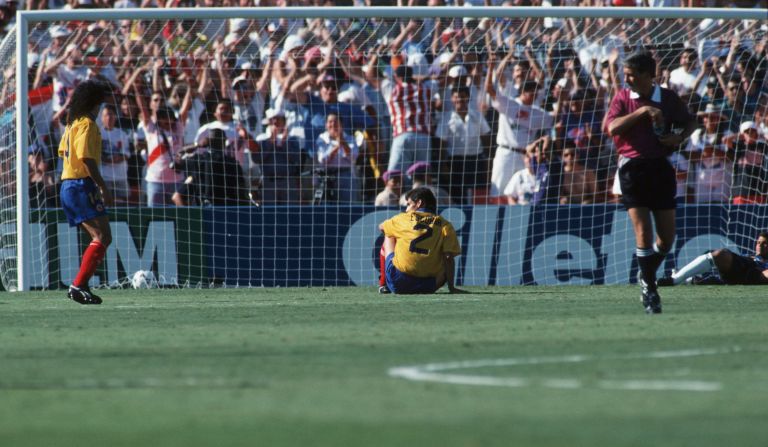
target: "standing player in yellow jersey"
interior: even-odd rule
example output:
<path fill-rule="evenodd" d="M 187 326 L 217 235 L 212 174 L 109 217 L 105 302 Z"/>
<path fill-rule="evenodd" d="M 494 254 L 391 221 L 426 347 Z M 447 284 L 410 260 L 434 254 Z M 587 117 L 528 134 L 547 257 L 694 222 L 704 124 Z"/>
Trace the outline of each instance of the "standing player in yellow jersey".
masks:
<path fill-rule="evenodd" d="M 425 187 L 418 187 L 406 193 L 407 210 L 380 224 L 379 228 L 385 235 L 382 251 L 386 260 L 385 267 L 386 288 L 379 289 L 383 293 L 391 292 L 398 294 L 432 294 L 446 283 L 451 293 L 465 293 L 454 286 L 455 257 L 461 252 L 455 230 L 450 222 L 436 214 L 436 199 L 432 191 Z"/>
<path fill-rule="evenodd" d="M 91 292 L 88 283 L 98 266 L 104 258 L 112 237 L 105 205 L 113 204 L 113 198 L 99 171 L 102 149 L 101 133 L 95 119 L 108 91 L 103 84 L 92 81 L 84 81 L 76 87 L 69 102 L 66 129 L 58 149 L 58 154 L 63 160 L 62 182 L 60 195 L 62 206 L 70 226 L 79 226 L 91 236 L 91 242 L 84 252 L 79 271 L 68 291 L 68 297 L 81 304 L 101 304 L 102 300 Z"/>

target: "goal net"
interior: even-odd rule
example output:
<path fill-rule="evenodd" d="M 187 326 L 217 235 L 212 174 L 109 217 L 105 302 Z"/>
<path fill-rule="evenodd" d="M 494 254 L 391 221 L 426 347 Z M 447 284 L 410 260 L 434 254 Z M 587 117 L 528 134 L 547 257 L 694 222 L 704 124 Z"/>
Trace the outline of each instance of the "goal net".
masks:
<path fill-rule="evenodd" d="M 618 156 L 602 122 L 614 94 L 624 87 L 622 60 L 635 50 L 647 49 L 657 58 L 657 83 L 678 93 L 701 124 L 692 138 L 669 157 L 678 179 L 678 238 L 663 270 L 683 264 L 705 250 L 725 246 L 749 253 L 757 232 L 768 227 L 766 204 L 768 105 L 765 10 L 522 8 L 417 8 L 223 9 L 77 11 L 21 14 L 19 26 L 0 45 L 3 73 L 0 117 L 1 209 L 0 279 L 5 290 L 66 287 L 74 277 L 89 236 L 68 225 L 58 199 L 61 165 L 57 152 L 71 92 L 80 81 L 99 80 L 111 93 L 96 117 L 102 133 L 101 172 L 116 199 L 109 211 L 114 241 L 91 286 L 123 287 L 138 270 L 151 271 L 161 286 L 206 287 L 373 285 L 378 282 L 379 223 L 402 209 L 403 194 L 416 185 L 434 190 L 441 213 L 455 225 L 462 245 L 456 276 L 463 285 L 609 284 L 635 281 L 634 235 L 614 184 Z M 17 41 L 26 59 L 16 61 Z"/>

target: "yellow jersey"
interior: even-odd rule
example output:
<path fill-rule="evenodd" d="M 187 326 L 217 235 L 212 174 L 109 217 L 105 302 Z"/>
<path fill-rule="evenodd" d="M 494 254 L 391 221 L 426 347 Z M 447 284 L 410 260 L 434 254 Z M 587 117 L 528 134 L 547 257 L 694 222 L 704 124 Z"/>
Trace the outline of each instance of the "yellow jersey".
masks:
<path fill-rule="evenodd" d="M 421 278 L 438 276 L 444 269 L 443 257 L 447 254 L 459 255 L 461 250 L 455 230 L 450 222 L 439 216 L 428 212 L 414 211 L 399 214 L 383 223 L 382 228 L 385 236 L 397 238 L 393 263 L 396 268 L 402 272 L 412 276 Z"/>
<path fill-rule="evenodd" d="M 100 129 L 96 123 L 89 117 L 80 117 L 71 124 L 67 126 L 64 135 L 61 140 L 58 150 L 58 154 L 63 160 L 62 180 L 73 179 L 80 179 L 89 177 L 88 172 L 82 160 L 86 158 L 95 160 L 97 164 L 100 164 L 102 149 L 102 141 Z"/>

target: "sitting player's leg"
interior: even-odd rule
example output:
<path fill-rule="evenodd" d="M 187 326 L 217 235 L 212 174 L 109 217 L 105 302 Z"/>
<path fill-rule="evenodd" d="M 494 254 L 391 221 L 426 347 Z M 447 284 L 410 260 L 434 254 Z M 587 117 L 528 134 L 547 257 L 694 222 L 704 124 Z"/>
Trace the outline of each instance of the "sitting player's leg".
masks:
<path fill-rule="evenodd" d="M 732 270 L 734 262 L 735 255 L 730 250 L 724 249 L 719 249 L 709 253 L 711 257 L 714 265 L 718 271 L 722 275 L 726 275 Z"/>
<path fill-rule="evenodd" d="M 379 258 L 380 264 L 380 269 L 379 286 L 381 287 L 386 285 L 386 273 L 385 269 L 386 263 L 386 258 L 385 254 L 384 249 L 385 248 L 381 247 L 380 252 L 380 260 Z"/>
<path fill-rule="evenodd" d="M 392 237 L 385 237 L 380 250 L 380 266 L 379 289 L 379 293 L 384 294 L 392 293 L 387 284 L 387 279 L 386 274 L 387 268 L 387 264 L 386 260 L 389 255 L 395 251 L 396 239 Z"/>

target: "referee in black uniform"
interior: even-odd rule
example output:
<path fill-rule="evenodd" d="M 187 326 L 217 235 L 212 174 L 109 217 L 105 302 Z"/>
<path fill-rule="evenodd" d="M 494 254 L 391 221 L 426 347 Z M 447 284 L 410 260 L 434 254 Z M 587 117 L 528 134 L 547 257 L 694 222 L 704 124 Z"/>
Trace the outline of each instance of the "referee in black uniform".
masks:
<path fill-rule="evenodd" d="M 643 304 L 647 314 L 662 313 L 661 300 L 657 290 L 655 273 L 672 246 L 675 236 L 676 179 L 674 169 L 666 158 L 697 128 L 696 120 L 676 93 L 655 83 L 656 62 L 650 52 L 642 51 L 630 55 L 624 62 L 623 71 L 627 88 L 618 91 L 612 100 L 605 122 L 607 133 L 612 136 L 619 156 L 619 180 L 623 203 L 629 214 L 635 234 Z M 656 237 L 655 244 L 651 215 L 656 227 Z"/>

